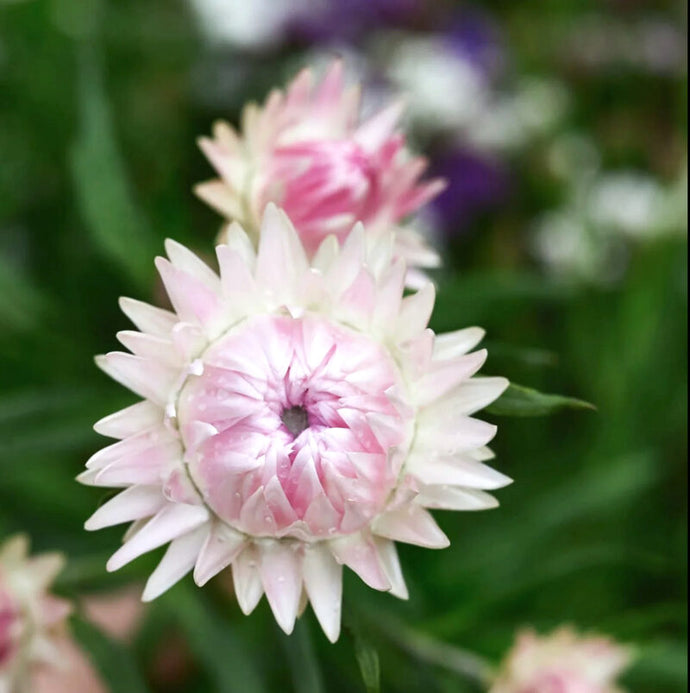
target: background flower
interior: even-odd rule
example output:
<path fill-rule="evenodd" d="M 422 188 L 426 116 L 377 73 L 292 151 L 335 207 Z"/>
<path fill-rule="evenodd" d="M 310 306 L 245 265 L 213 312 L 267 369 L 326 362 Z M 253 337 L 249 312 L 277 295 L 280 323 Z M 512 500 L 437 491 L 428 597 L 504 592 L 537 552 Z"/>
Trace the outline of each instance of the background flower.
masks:
<path fill-rule="evenodd" d="M 356 222 L 363 222 L 369 234 L 376 237 L 412 214 L 440 191 L 444 184 L 439 179 L 423 183 L 418 180 L 426 165 L 422 158 L 409 156 L 398 124 L 403 105 L 396 101 L 363 122 L 359 121 L 360 88 L 343 84 L 342 63 L 335 61 L 316 85 L 311 70 L 303 70 L 284 91 L 272 90 L 262 109 L 250 103 L 243 111 L 241 132 L 239 136 L 227 123 L 216 123 L 213 139 L 202 138 L 199 145 L 220 174 L 220 179 L 197 185 L 195 189 L 198 195 L 231 220 L 239 221 L 253 237 L 257 236 L 264 209 L 270 201 L 279 204 L 291 218 L 308 253 L 313 254 L 327 235 L 333 234 L 342 244 Z M 438 256 L 410 229 L 399 229 L 396 253 L 406 259 L 409 265 L 426 267 L 438 265 Z"/>
<path fill-rule="evenodd" d="M 524 631 L 518 634 L 514 647 L 508 654 L 496 680 L 490 689 L 490 693 L 520 693 L 556 691 L 563 693 L 622 693 L 614 682 L 631 661 L 631 652 L 608 638 L 600 636 L 581 636 L 568 627 L 561 627 L 549 635 L 540 637 L 532 631 Z"/>
<path fill-rule="evenodd" d="M 68 602 L 48 593 L 51 584 L 64 565 L 64 557 L 56 553 L 28 557 L 28 539 L 24 536 L 19 535 L 6 540 L 0 547 L 0 691 L 9 693 L 26 687 L 35 667 L 41 664 L 60 665 L 59 652 L 54 642 L 72 608 Z"/>

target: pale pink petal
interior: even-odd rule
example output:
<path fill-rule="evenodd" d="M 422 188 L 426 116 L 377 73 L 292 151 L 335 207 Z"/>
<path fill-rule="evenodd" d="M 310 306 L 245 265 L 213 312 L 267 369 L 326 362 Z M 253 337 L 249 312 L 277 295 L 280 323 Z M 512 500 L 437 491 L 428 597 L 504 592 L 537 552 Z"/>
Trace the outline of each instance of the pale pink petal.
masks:
<path fill-rule="evenodd" d="M 435 450 L 442 454 L 452 454 L 458 452 L 466 451 L 483 446 L 492 440 L 496 433 L 496 426 L 474 418 L 463 416 L 447 416 L 442 419 L 431 416 L 425 412 L 424 418 L 420 419 L 415 444 L 415 449 Z"/>
<path fill-rule="evenodd" d="M 217 275 L 211 268 L 189 249 L 172 239 L 167 238 L 165 242 L 165 250 L 172 264 L 177 268 L 192 276 L 199 281 L 205 284 L 210 288 L 217 291 L 219 283 L 219 279 Z"/>
<path fill-rule="evenodd" d="M 109 560 L 106 565 L 107 571 L 114 571 L 125 565 L 139 556 L 160 546 L 198 527 L 208 521 L 209 513 L 203 506 L 177 504 L 173 504 L 166 507 L 157 514 L 118 550 Z"/>
<path fill-rule="evenodd" d="M 215 523 L 199 552 L 194 571 L 194 579 L 197 585 L 202 586 L 217 574 L 230 565 L 233 561 L 245 547 L 247 543 L 247 538 L 222 523 Z"/>
<path fill-rule="evenodd" d="M 398 258 L 381 278 L 376 296 L 376 304 L 374 312 L 373 324 L 387 331 L 393 330 L 400 310 L 405 283 L 406 267 L 404 261 Z"/>
<path fill-rule="evenodd" d="M 95 358 L 97 365 L 112 378 L 142 397 L 150 400 L 156 404 L 164 406 L 167 400 L 168 395 L 178 375 L 176 370 L 157 361 L 143 358 L 121 352 L 112 352 Z"/>
<path fill-rule="evenodd" d="M 433 285 L 429 283 L 417 292 L 403 299 L 400 311 L 396 322 L 395 335 L 397 342 L 403 343 L 420 335 L 427 327 L 435 301 L 435 290 Z"/>
<path fill-rule="evenodd" d="M 366 259 L 366 248 L 364 236 L 364 227 L 360 224 L 356 224 L 343 245 L 338 255 L 333 261 L 329 269 L 327 280 L 330 288 L 334 296 L 338 296 L 351 285 L 355 278 L 359 273 Z"/>
<path fill-rule="evenodd" d="M 307 259 L 302 245 L 288 218 L 273 205 L 269 205 L 264 215 L 257 258 L 256 279 L 265 287 L 271 291 L 278 297 L 292 298 L 303 275 L 307 272 L 308 266 Z"/>
<path fill-rule="evenodd" d="M 241 205 L 239 201 L 225 181 L 219 180 L 210 180 L 195 185 L 193 189 L 196 195 L 210 206 L 220 213 L 230 218 L 238 218 L 241 214 Z"/>
<path fill-rule="evenodd" d="M 205 524 L 203 526 L 173 540 L 169 546 L 160 562 L 147 581 L 142 597 L 143 602 L 151 601 L 166 591 L 192 570 L 200 550 L 209 532 L 209 527 Z"/>
<path fill-rule="evenodd" d="M 300 560 L 293 546 L 279 542 L 273 542 L 262 546 L 259 570 L 261 581 L 269 603 L 278 624 L 288 635 L 292 632 L 297 613 L 302 587 Z"/>
<path fill-rule="evenodd" d="M 221 315 L 222 308 L 219 294 L 217 289 L 209 287 L 205 284 L 186 272 L 178 269 L 164 258 L 158 257 L 156 261 L 156 266 L 165 285 L 167 293 L 181 320 L 188 322 L 197 322 L 210 331 L 214 330 Z"/>
<path fill-rule="evenodd" d="M 239 255 L 249 272 L 253 273 L 255 268 L 256 258 L 256 251 L 252 242 L 243 228 L 238 223 L 234 222 L 227 225 L 223 233 L 224 238 L 223 244 Z"/>
<path fill-rule="evenodd" d="M 321 243 L 311 262 L 311 266 L 315 269 L 323 273 L 329 270 L 339 253 L 339 245 L 336 237 L 332 235 L 328 235 Z"/>
<path fill-rule="evenodd" d="M 402 100 L 397 100 L 377 113 L 359 127 L 354 134 L 354 140 L 366 150 L 370 151 L 375 150 L 381 147 L 387 138 L 391 136 L 404 111 L 405 105 Z"/>
<path fill-rule="evenodd" d="M 440 361 L 452 359 L 466 354 L 481 342 L 485 335 L 485 331 L 478 327 L 471 327 L 453 332 L 437 335 L 435 340 L 434 349 L 434 359 Z"/>
<path fill-rule="evenodd" d="M 354 534 L 330 541 L 331 551 L 338 562 L 349 567 L 368 585 L 374 589 L 385 591 L 390 590 L 392 586 L 383 568 L 376 545 L 371 537 L 365 537 L 358 534 Z"/>
<path fill-rule="evenodd" d="M 385 573 L 391 584 L 391 594 L 401 599 L 409 599 L 409 594 L 404 579 L 396 547 L 393 541 L 386 540 L 379 537 L 374 537 L 374 541 Z"/>
<path fill-rule="evenodd" d="M 476 377 L 466 380 L 448 394 L 438 400 L 425 411 L 425 415 L 430 418 L 443 417 L 450 425 L 450 420 L 472 414 L 492 403 L 505 391 L 509 384 L 507 379 L 500 377 Z"/>
<path fill-rule="evenodd" d="M 176 350 L 171 339 L 156 336 L 140 332 L 127 330 L 118 332 L 116 335 L 119 341 L 135 355 L 149 360 L 158 359 L 166 366 L 175 367 L 179 367 L 183 365 L 182 357 Z"/>
<path fill-rule="evenodd" d="M 123 439 L 140 433 L 150 428 L 161 426 L 163 419 L 163 409 L 146 399 L 101 419 L 94 426 L 94 430 L 101 435 L 119 439 Z"/>
<path fill-rule="evenodd" d="M 416 500 L 421 505 L 428 508 L 462 511 L 482 510 L 497 507 L 499 502 L 491 495 L 476 489 L 462 488 L 444 485 L 428 486 L 423 488 Z"/>
<path fill-rule="evenodd" d="M 240 553 L 233 563 L 232 571 L 235 593 L 239 606 L 243 613 L 247 615 L 253 611 L 263 594 L 263 588 L 258 569 L 258 558 L 256 549 L 253 547 L 249 547 Z"/>
<path fill-rule="evenodd" d="M 120 308 L 140 330 L 153 335 L 167 337 L 177 321 L 176 316 L 170 312 L 131 298 L 122 297 L 119 301 Z"/>
<path fill-rule="evenodd" d="M 430 514 L 418 505 L 411 504 L 394 510 L 389 511 L 377 518 L 374 524 L 374 530 L 377 535 L 391 539 L 395 541 L 400 541 L 430 548 L 445 548 L 451 543 L 435 522 Z"/>
<path fill-rule="evenodd" d="M 426 455 L 421 451 L 408 458 L 407 470 L 426 484 L 446 484 L 479 489 L 491 490 L 504 487 L 512 482 L 510 478 L 491 468 L 467 456 L 455 455 L 449 455 L 445 457 L 437 457 L 430 453 Z"/>
<path fill-rule="evenodd" d="M 160 487 L 152 486 L 132 486 L 123 491 L 102 505 L 86 522 L 84 528 L 91 531 L 151 516 L 155 514 L 166 505 L 166 501 L 161 492 Z"/>
<path fill-rule="evenodd" d="M 305 550 L 303 561 L 303 573 L 305 589 L 315 614 L 325 634 L 331 642 L 335 642 L 339 637 L 341 620 L 342 584 L 342 566 L 338 564 L 327 547 L 320 544 L 309 545 Z"/>
<path fill-rule="evenodd" d="M 422 405 L 427 405 L 439 399 L 462 382 L 468 379 L 480 369 L 486 360 L 488 354 L 484 349 L 468 355 L 445 361 L 433 363 L 429 371 L 425 374 L 415 383 L 416 401 Z"/>

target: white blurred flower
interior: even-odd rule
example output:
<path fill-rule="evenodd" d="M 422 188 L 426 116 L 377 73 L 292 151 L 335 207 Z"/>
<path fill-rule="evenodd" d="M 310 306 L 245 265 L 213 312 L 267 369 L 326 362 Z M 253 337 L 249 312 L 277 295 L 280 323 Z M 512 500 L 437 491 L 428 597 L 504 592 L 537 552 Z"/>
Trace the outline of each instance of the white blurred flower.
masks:
<path fill-rule="evenodd" d="M 403 34 L 396 34 L 381 43 L 379 51 L 386 66 L 386 76 L 397 88 L 407 95 L 410 118 L 420 130 L 443 130 L 457 133 L 462 142 L 487 150 L 511 150 L 524 146 L 531 140 L 551 130 L 563 116 L 568 104 L 568 94 L 564 86 L 557 81 L 531 77 L 523 79 L 507 92 L 494 89 L 481 69 L 467 57 L 439 39 L 429 38 L 412 38 Z"/>
<path fill-rule="evenodd" d="M 475 65 L 440 41 L 429 38 L 398 37 L 390 45 L 394 46 L 388 67 L 388 76 L 395 85 L 408 95 L 410 116 L 425 128 L 459 129 L 468 126 L 483 112 L 488 93 L 486 83 Z"/>
<path fill-rule="evenodd" d="M 625 245 L 613 236 L 605 237 L 589 225 L 575 209 L 563 209 L 545 213 L 536 220 L 532 241 L 533 250 L 552 274 L 561 279 L 575 279 L 597 284 L 611 284 L 619 280 L 623 274 L 627 265 L 628 255 Z"/>
<path fill-rule="evenodd" d="M 304 3 L 299 0 L 252 0 L 248 2 L 241 0 L 190 0 L 197 16 L 198 22 L 203 33 L 212 44 L 229 44 L 250 49 L 263 47 L 281 38 L 287 21 Z"/>
<path fill-rule="evenodd" d="M 563 85 L 556 81 L 536 78 L 527 78 L 517 85 L 514 91 L 496 97 L 488 103 L 470 124 L 467 132 L 469 141 L 481 148 L 496 150 L 507 150 L 519 148 L 534 138 L 550 131 L 563 116 L 568 104 L 568 94 Z"/>
<path fill-rule="evenodd" d="M 658 219 L 662 216 L 665 199 L 665 190 L 659 182 L 647 174 L 633 171 L 624 171 L 602 176 L 593 187 L 588 204 L 588 212 L 593 224 L 606 227 L 630 237 L 637 238 L 653 234 L 656 228 Z"/>
<path fill-rule="evenodd" d="M 575 279 L 600 284 L 618 282 L 625 272 L 632 244 L 670 234 L 687 233 L 687 165 L 672 184 L 666 184 L 645 172 L 632 170 L 605 172 L 599 170 L 599 155 L 594 142 L 580 135 L 571 133 L 556 140 L 549 154 L 549 165 L 553 172 L 569 183 L 568 198 L 561 208 L 548 211 L 538 216 L 533 225 L 532 246 L 535 254 L 553 274 L 561 278 Z"/>

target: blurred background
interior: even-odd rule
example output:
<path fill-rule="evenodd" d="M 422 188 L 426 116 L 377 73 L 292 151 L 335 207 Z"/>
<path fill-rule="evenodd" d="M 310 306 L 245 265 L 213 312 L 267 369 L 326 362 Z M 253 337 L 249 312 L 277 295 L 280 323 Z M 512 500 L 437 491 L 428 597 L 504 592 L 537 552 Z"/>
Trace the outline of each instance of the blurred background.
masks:
<path fill-rule="evenodd" d="M 522 625 L 546 632 L 560 624 L 606 633 L 636 647 L 638 657 L 624 681 L 631 691 L 686 691 L 687 141 L 686 2 L 656 0 L 437 2 L 394 0 L 0 0 L 0 539 L 19 530 L 29 532 L 36 550 L 62 550 L 70 559 L 57 590 L 77 600 L 142 583 L 159 556 L 140 559 L 116 575 L 105 574 L 104 561 L 119 543 L 121 530 L 88 534 L 81 526 L 102 499 L 102 492 L 73 482 L 88 457 L 105 443 L 91 429 L 94 421 L 134 400 L 95 368 L 92 355 L 116 348 L 115 331 L 130 327 L 116 305 L 120 294 L 160 302 L 152 261 L 168 236 L 208 255 L 221 219 L 191 194 L 192 184 L 215 176 L 194 142 L 218 117 L 234 121 L 246 100 L 260 99 L 306 64 L 322 66 L 335 54 L 344 56 L 350 77 L 366 84 L 363 109 L 369 112 L 400 91 L 407 95 L 410 145 L 429 157 L 431 173 L 448 177 L 449 187 L 417 220 L 445 255 L 432 327 L 442 331 L 477 324 L 487 328 L 488 373 L 505 375 L 515 382 L 592 401 L 598 411 L 566 411 L 539 418 L 492 417 L 499 426 L 496 466 L 516 480 L 498 494 L 502 508 L 487 513 L 435 513 L 453 545 L 440 553 L 403 545 L 399 551 L 412 598 L 406 603 L 368 589 L 349 573 L 345 588 L 346 631 L 335 647 L 326 642 L 309 610 L 290 639 L 279 632 L 264 601 L 250 618 L 241 615 L 222 577 L 202 591 L 186 580 L 145 609 L 128 644 L 117 643 L 77 615 L 73 629 L 113 690 L 165 692 L 365 691 L 359 662 L 378 653 L 383 691 L 472 691 L 461 648 L 497 663 Z"/>

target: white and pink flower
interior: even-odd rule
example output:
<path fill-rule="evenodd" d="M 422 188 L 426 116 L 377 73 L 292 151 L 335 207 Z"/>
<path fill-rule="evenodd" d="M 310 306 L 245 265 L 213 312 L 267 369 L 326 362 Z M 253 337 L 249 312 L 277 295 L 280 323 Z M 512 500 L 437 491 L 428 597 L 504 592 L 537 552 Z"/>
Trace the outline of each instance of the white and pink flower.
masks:
<path fill-rule="evenodd" d="M 410 267 L 433 267 L 439 264 L 438 256 L 415 230 L 396 226 L 399 222 L 412 214 L 441 191 L 445 185 L 439 180 L 419 182 L 427 164 L 423 158 L 411 156 L 406 148 L 404 137 L 397 128 L 403 110 L 401 102 L 396 102 L 361 123 L 359 116 L 360 87 L 345 87 L 341 61 L 335 61 L 317 85 L 311 71 L 305 68 L 284 91 L 273 90 L 262 108 L 252 103 L 243 110 L 240 134 L 224 121 L 215 124 L 212 138 L 200 138 L 200 146 L 221 178 L 196 185 L 197 194 L 228 219 L 240 222 L 253 240 L 258 236 L 264 209 L 270 201 L 285 209 L 301 238 L 308 255 L 312 256 L 326 236 L 333 234 L 342 244 L 356 222 L 363 222 L 368 234 L 375 237 L 396 227 L 396 254 L 404 258 Z"/>
<path fill-rule="evenodd" d="M 624 693 L 614 682 L 631 661 L 631 650 L 604 636 L 581 636 L 569 627 L 561 627 L 549 635 L 541 637 L 531 630 L 526 630 L 519 633 L 515 644 L 503 664 L 499 675 L 490 689 L 490 693 Z"/>
<path fill-rule="evenodd" d="M 56 553 L 28 557 L 28 540 L 24 535 L 18 535 L 7 540 L 0 547 L 0 693 L 11 693 L 26 685 L 37 665 L 46 663 L 59 664 L 59 651 L 56 646 L 56 639 L 60 636 L 64 622 L 71 610 L 70 603 L 47 593 L 50 585 L 65 563 L 63 557 Z"/>
<path fill-rule="evenodd" d="M 249 614 L 265 592 L 279 625 L 288 633 L 308 600 L 328 637 L 334 641 L 339 635 L 343 564 L 351 568 L 371 587 L 407 598 L 394 540 L 440 549 L 450 543 L 426 508 L 477 510 L 498 504 L 486 491 L 506 485 L 511 480 L 482 463 L 493 456 L 486 446 L 497 429 L 471 415 L 498 397 L 507 385 L 506 379 L 473 377 L 487 358 L 484 350 L 469 353 L 484 335 L 478 327 L 438 336 L 426 327 L 435 301 L 432 284 L 404 298 L 405 262 L 395 255 L 393 233 L 382 234 L 374 244 L 359 224 L 341 246 L 335 236 L 326 237 L 311 258 L 286 215 L 269 204 L 264 217 L 257 250 L 239 224 L 232 224 L 217 251 L 220 277 L 186 248 L 168 240 L 168 258 L 156 262 L 175 312 L 123 298 L 120 306 L 141 331 L 123 331 L 117 337 L 132 353 L 113 352 L 97 359 L 101 369 L 145 399 L 96 423 L 97 432 L 120 440 L 92 456 L 79 480 L 87 484 L 124 489 L 87 520 L 87 530 L 133 521 L 107 568 L 114 571 L 144 553 L 170 542 L 169 549 L 145 586 L 144 600 L 154 599 L 191 570 L 199 586 L 230 565 L 239 606 Z"/>

